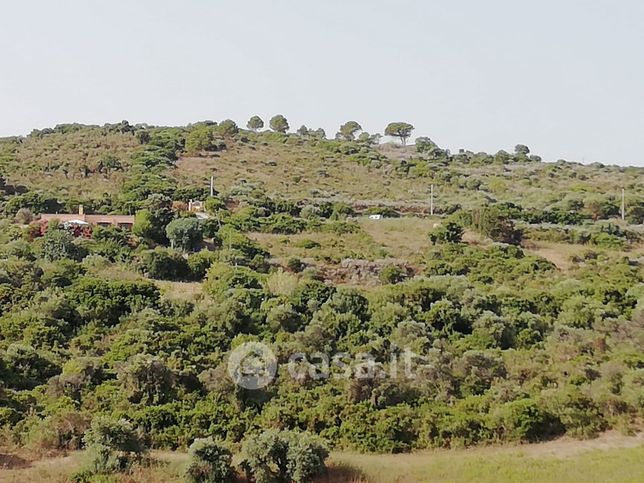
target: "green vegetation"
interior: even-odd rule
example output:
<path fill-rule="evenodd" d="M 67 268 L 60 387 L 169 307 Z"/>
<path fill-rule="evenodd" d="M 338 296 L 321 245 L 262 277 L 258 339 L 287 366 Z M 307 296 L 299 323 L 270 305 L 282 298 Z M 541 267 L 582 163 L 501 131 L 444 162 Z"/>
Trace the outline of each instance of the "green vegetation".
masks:
<path fill-rule="evenodd" d="M 644 202 L 643 169 L 542 163 L 524 144 L 512 152 L 452 154 L 423 137 L 413 147 L 381 145 L 354 120 L 343 124 L 335 140 L 305 126 L 292 135 L 283 115 L 271 118 L 269 132 L 255 115 L 242 130 L 233 120 L 207 121 L 184 127 L 62 125 L 21 138 L 0 139 L 1 198 L 0 243 L 0 433 L 6 444 L 41 452 L 86 449 L 87 461 L 74 476 L 80 482 L 118 472 L 154 471 L 147 450 L 191 450 L 188 464 L 180 473 L 192 481 L 224 481 L 243 469 L 255 481 L 309 481 L 323 471 L 328 450 L 393 453 L 493 444 L 538 442 L 561 436 L 586 439 L 611 429 L 629 433 L 640 431 L 644 412 L 644 272 L 641 219 Z M 251 388 L 235 383 L 230 368 L 239 349 L 265 347 L 275 355 L 276 370 L 268 384 Z M 87 213 L 134 214 L 133 230 L 37 220 L 43 212 L 76 212 L 80 203 Z M 438 185 L 437 216 L 427 218 L 428 184 Z M 384 132 L 406 141 L 414 126 L 395 122 Z M 622 222 L 617 192 L 627 189 L 626 220 Z M 239 373 L 262 361 L 253 353 Z M 214 171 L 217 189 L 212 197 L 207 182 Z M 206 210 L 195 215 L 193 201 L 202 201 Z"/>

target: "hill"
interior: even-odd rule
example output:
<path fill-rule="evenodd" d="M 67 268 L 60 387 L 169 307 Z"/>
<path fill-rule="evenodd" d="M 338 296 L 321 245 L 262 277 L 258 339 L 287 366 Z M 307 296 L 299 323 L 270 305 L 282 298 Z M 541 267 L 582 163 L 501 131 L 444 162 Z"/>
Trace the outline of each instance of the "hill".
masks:
<path fill-rule="evenodd" d="M 452 155 L 432 144 L 404 147 L 393 144 L 377 145 L 370 141 L 326 140 L 311 134 L 306 135 L 222 129 L 213 123 L 174 128 L 131 126 L 125 123 L 102 126 L 63 125 L 49 130 L 36 131 L 25 138 L 7 138 L 0 140 L 0 170 L 11 184 L 34 190 L 56 190 L 58 196 L 67 196 L 79 200 L 120 193 L 126 180 L 132 176 L 133 156 L 150 144 L 163 145 L 172 153 L 166 174 L 178 187 L 205 188 L 211 175 L 215 176 L 218 191 L 231 194 L 242 185 L 256 187 L 271 196 L 300 200 L 341 201 L 366 206 L 392 206 L 401 210 L 428 211 L 430 185 L 435 184 L 435 206 L 437 212 L 450 212 L 456 206 L 472 207 L 482 203 L 509 202 L 528 208 L 542 209 L 552 207 L 574 208 L 585 201 L 604 200 L 613 205 L 611 217 L 620 203 L 621 189 L 626 189 L 627 208 L 631 211 L 641 204 L 644 197 L 644 168 L 593 165 L 589 166 L 568 162 L 542 163 L 538 156 L 500 152 L 492 154 L 466 152 Z M 204 129 L 208 130 L 206 142 L 196 150 L 189 145 Z"/>
<path fill-rule="evenodd" d="M 421 479 L 440 471 L 447 480 L 496 478 L 502 465 L 509 480 L 534 472 L 546 478 L 573 472 L 554 459 L 542 463 L 514 451 L 481 459 L 471 447 L 596 438 L 605 432 L 640 433 L 644 419 L 644 202 L 643 169 L 542 161 L 519 144 L 514 153 L 449 153 L 422 137 L 412 147 L 377 143 L 374 136 L 328 140 L 321 132 L 301 128 L 296 134 L 242 130 L 229 120 L 181 127 L 64 125 L 0 142 L 0 439 L 8 464 L 29 466 L 3 477 L 31 478 L 42 473 L 78 481 L 148 481 L 163 472 L 169 482 L 181 478 L 179 465 L 158 466 L 159 453 L 188 464 L 190 481 L 229 481 L 235 473 L 257 481 L 307 481 L 324 476 L 325 461 L 337 477 L 361 480 Z M 615 450 L 600 455 L 576 455 L 569 460 L 584 468 L 593 459 L 593 475 L 617 474 Z M 619 470 L 625 479 L 641 471 L 641 447 L 622 449 L 629 465 Z M 106 215 L 82 220 L 38 215 L 78 211 Z M 448 449 L 467 448 L 468 461 L 458 465 Z M 70 458 L 39 463 L 30 460 L 69 452 Z M 429 213 L 428 188 L 434 184 L 435 214 Z M 621 215 L 621 189 L 625 190 L 624 220 Z M 215 175 L 216 191 L 211 195 L 208 182 Z M 391 454 L 379 460 L 366 454 Z M 111 212 L 134 217 L 108 217 Z"/>

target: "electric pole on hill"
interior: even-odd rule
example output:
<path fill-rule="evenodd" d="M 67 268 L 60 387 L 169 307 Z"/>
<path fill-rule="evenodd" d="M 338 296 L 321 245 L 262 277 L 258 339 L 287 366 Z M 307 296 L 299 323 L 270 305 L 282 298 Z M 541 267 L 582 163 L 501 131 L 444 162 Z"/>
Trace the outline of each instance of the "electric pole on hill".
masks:
<path fill-rule="evenodd" d="M 434 216 L 434 184 L 431 184 L 430 189 L 430 216 Z"/>
<path fill-rule="evenodd" d="M 626 189 L 622 188 L 621 195 L 621 218 L 623 222 L 625 219 L 625 190 Z"/>
<path fill-rule="evenodd" d="M 214 197 L 215 188 L 214 183 L 214 175 L 210 177 L 210 196 L 213 197 Z"/>

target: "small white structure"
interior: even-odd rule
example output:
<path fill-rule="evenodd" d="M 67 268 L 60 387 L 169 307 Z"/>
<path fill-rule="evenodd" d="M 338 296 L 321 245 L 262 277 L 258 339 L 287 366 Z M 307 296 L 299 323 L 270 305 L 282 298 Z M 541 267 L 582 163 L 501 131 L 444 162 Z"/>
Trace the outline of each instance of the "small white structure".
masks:
<path fill-rule="evenodd" d="M 369 215 L 369 219 L 372 220 L 378 220 L 382 219 L 382 215 L 380 214 L 371 214 L 373 215 Z"/>
<path fill-rule="evenodd" d="M 188 206 L 188 210 L 189 212 L 200 213 L 204 211 L 205 209 L 205 203 L 201 201 L 197 200 L 189 200 Z"/>

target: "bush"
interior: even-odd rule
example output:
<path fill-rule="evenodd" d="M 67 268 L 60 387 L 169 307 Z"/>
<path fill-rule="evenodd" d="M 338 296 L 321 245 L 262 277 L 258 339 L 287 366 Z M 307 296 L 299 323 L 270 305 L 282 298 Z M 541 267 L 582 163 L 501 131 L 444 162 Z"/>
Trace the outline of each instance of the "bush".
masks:
<path fill-rule="evenodd" d="M 261 231 L 268 233 L 281 234 L 294 234 L 299 233 L 306 228 L 306 222 L 300 219 L 294 217 L 288 214 L 280 213 L 279 214 L 275 214 L 261 220 Z"/>
<path fill-rule="evenodd" d="M 249 477 L 258 483 L 285 482 L 301 483 L 311 481 L 313 477 L 321 474 L 325 468 L 324 462 L 328 455 L 328 451 L 320 439 L 306 432 L 268 430 L 257 437 L 250 437 L 245 440 L 243 446 L 244 459 L 242 465 Z"/>
<path fill-rule="evenodd" d="M 87 253 L 83 248 L 74 243 L 74 237 L 67 231 L 56 229 L 48 230 L 44 238 L 42 249 L 43 258 L 51 261 L 60 260 L 65 258 L 79 261 L 83 259 Z"/>
<path fill-rule="evenodd" d="M 203 250 L 189 256 L 187 262 L 191 275 L 194 280 L 202 280 L 205 276 L 209 267 L 219 259 L 217 253 L 207 250 Z"/>
<path fill-rule="evenodd" d="M 296 273 L 300 273 L 301 272 L 306 268 L 306 264 L 299 259 L 300 258 L 293 257 L 288 259 L 287 264 L 287 268 L 291 271 Z"/>
<path fill-rule="evenodd" d="M 399 283 L 405 280 L 407 276 L 407 272 L 404 268 L 394 265 L 383 267 L 379 274 L 379 280 L 384 284 L 394 284 Z"/>
<path fill-rule="evenodd" d="M 83 436 L 88 428 L 90 419 L 87 414 L 79 412 L 73 409 L 65 409 L 44 419 L 30 430 L 28 437 L 28 445 L 31 449 L 42 450 L 77 450 L 81 448 L 81 444 L 83 440 Z"/>
<path fill-rule="evenodd" d="M 76 280 L 68 290 L 67 295 L 68 299 L 87 320 L 99 320 L 111 325 L 116 324 L 121 316 L 143 308 L 156 306 L 160 297 L 159 289 L 151 281 L 113 281 L 87 277 L 83 277 Z"/>
<path fill-rule="evenodd" d="M 178 252 L 174 250 L 161 248 L 147 251 L 143 253 L 140 260 L 142 269 L 146 275 L 154 279 L 167 280 L 185 280 L 191 272 L 188 261 Z"/>
<path fill-rule="evenodd" d="M 459 243 L 462 241 L 463 232 L 463 228 L 459 225 L 453 222 L 449 222 L 444 225 L 442 225 L 433 230 L 429 235 L 432 244 Z"/>
<path fill-rule="evenodd" d="M 502 439 L 513 441 L 535 442 L 541 440 L 546 439 L 563 431 L 561 424 L 551 415 L 539 407 L 538 403 L 531 399 L 522 399 L 507 403 L 500 407 L 494 415 L 498 424 Z"/>
<path fill-rule="evenodd" d="M 124 365 L 119 370 L 118 377 L 124 387 L 126 396 L 131 402 L 138 403 L 146 403 L 157 404 L 165 402 L 172 397 L 175 381 L 175 377 L 172 371 L 167 367 L 163 361 L 156 357 L 146 354 L 138 354 L 134 356 Z"/>
<path fill-rule="evenodd" d="M 93 420 L 90 428 L 85 435 L 84 440 L 87 451 L 88 461 L 86 471 L 95 474 L 106 474 L 128 470 L 134 463 L 139 462 L 146 448 L 130 423 L 125 420 L 115 420 L 105 417 L 99 417 Z"/>
<path fill-rule="evenodd" d="M 186 471 L 186 478 L 189 482 L 196 483 L 220 483 L 232 481 L 233 477 L 233 472 L 231 464 L 232 456 L 230 451 L 221 443 L 210 438 L 196 439 L 189 448 L 189 453 L 190 461 Z"/>

